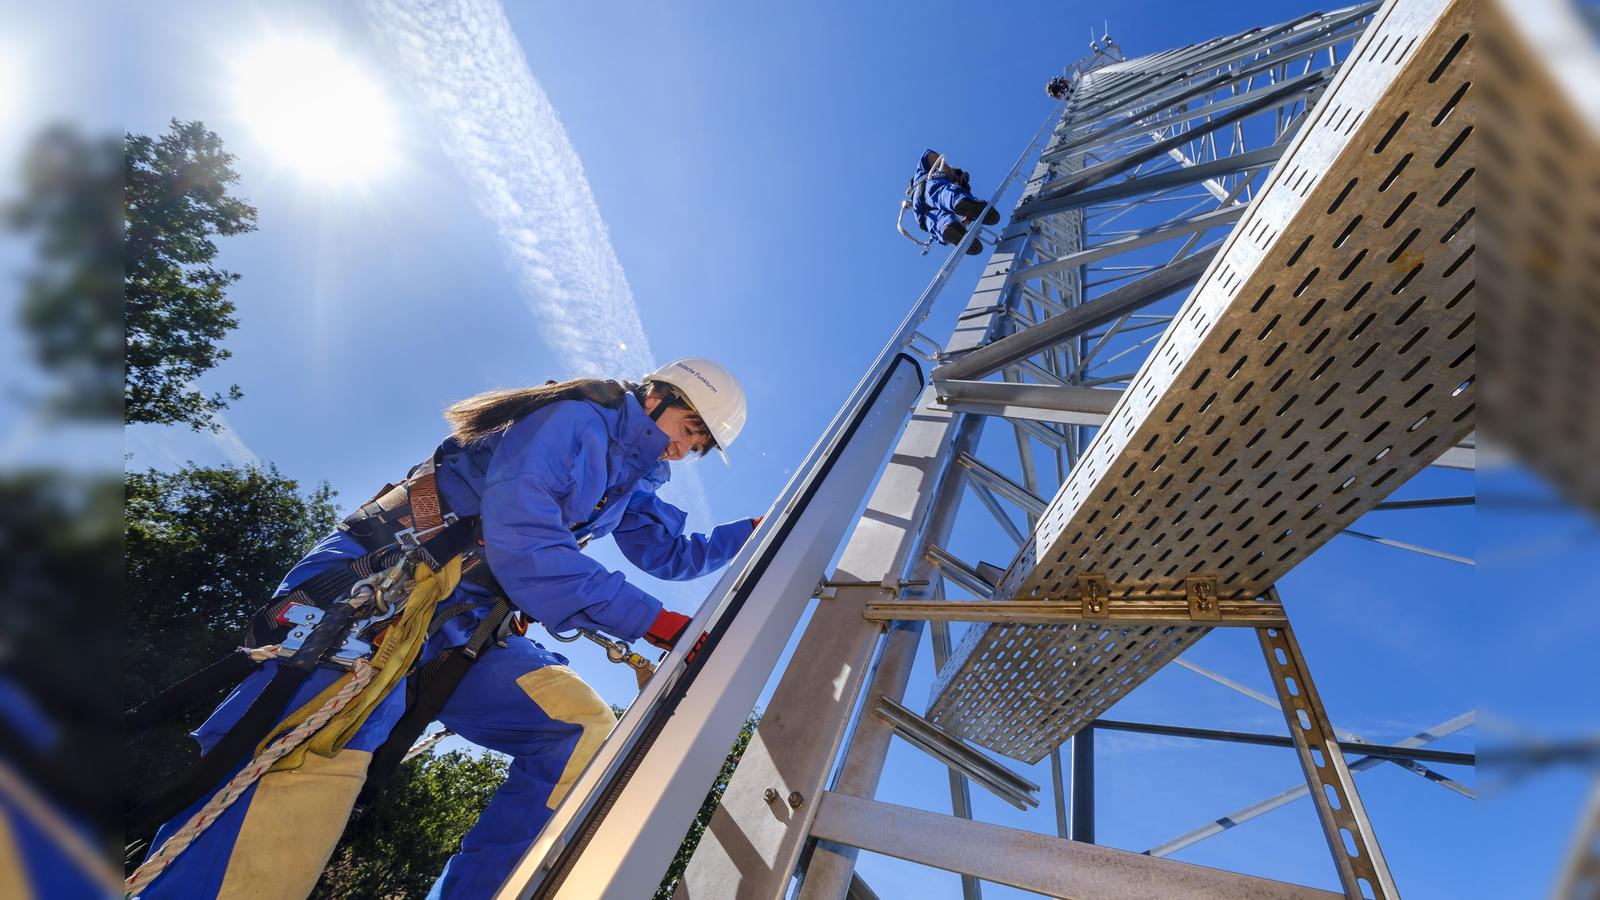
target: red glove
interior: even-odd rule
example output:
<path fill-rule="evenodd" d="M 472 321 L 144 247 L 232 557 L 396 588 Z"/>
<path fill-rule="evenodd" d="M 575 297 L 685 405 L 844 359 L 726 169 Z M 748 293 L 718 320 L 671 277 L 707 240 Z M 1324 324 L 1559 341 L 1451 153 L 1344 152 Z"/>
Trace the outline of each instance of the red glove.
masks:
<path fill-rule="evenodd" d="M 690 617 L 677 612 L 663 609 L 658 615 L 644 636 L 645 640 L 652 645 L 662 649 L 671 650 L 684 633 L 691 621 Z"/>

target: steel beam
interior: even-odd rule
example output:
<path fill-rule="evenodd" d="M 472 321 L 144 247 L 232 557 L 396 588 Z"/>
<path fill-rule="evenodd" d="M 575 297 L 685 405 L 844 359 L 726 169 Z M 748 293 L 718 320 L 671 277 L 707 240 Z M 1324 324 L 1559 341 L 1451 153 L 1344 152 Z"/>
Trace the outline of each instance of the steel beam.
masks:
<path fill-rule="evenodd" d="M 1001 799 L 1020 810 L 1025 811 L 1039 806 L 1037 795 L 1039 786 L 968 746 L 957 737 L 946 732 L 900 704 L 886 697 L 880 696 L 872 712 L 892 726 L 893 732 L 963 776 L 984 787 Z"/>
<path fill-rule="evenodd" d="M 1028 220 L 1103 203 L 1205 181 L 1216 177 L 1246 172 L 1272 165 L 1285 153 L 1285 144 L 1270 146 L 1210 161 L 1155 174 L 1128 178 L 1112 184 L 1046 200 L 1036 200 L 1018 208 L 1015 220 Z"/>
<path fill-rule="evenodd" d="M 1027 418 L 1069 424 L 1094 426 L 1102 423 L 1122 394 L 1121 390 L 1079 387 L 1074 385 L 1044 385 L 1021 382 L 992 382 L 969 380 L 953 380 L 935 383 L 940 402 L 947 408 L 984 415 Z M 1042 505 L 1034 514 L 1043 513 Z"/>
<path fill-rule="evenodd" d="M 1024 486 L 1017 483 L 970 453 L 962 452 L 957 455 L 956 462 L 966 470 L 970 479 L 1017 505 L 1031 518 L 1043 514 L 1047 502 Z"/>
<path fill-rule="evenodd" d="M 954 362 L 935 368 L 933 378 L 938 381 L 979 379 L 1013 363 L 1080 335 L 1195 284 L 1217 254 L 1219 248 L 1213 247 L 1200 251 L 1043 322 L 1036 326 L 1006 337 L 964 355 Z"/>
<path fill-rule="evenodd" d="M 1065 254 L 1057 258 L 1019 269 L 1011 275 L 1011 281 L 1019 283 L 1062 272 L 1136 249 L 1160 243 L 1182 235 L 1202 233 L 1210 229 L 1237 222 L 1249 208 L 1247 203 L 1230 203 L 1218 209 L 1174 222 L 1164 224 L 1098 244 L 1092 247 Z"/>
<path fill-rule="evenodd" d="M 1338 895 L 1316 889 L 1247 876 L 989 824 L 973 822 L 873 800 L 828 792 L 821 796 L 812 830 L 817 837 L 929 866 L 968 874 L 993 882 L 1068 900 L 1147 900 L 1151 897 L 1181 897 L 1187 900 L 1324 900 Z"/>
<path fill-rule="evenodd" d="M 1075 194 L 1136 167 L 1142 163 L 1166 154 L 1171 150 L 1274 105 L 1289 102 L 1325 83 L 1328 70 L 1318 70 L 1274 88 L 1251 92 L 1249 101 L 1209 119 L 1205 123 L 1104 163 L 1082 170 L 1040 194 L 1036 202 L 1043 204 Z M 1235 156 L 1216 160 L 1222 162 L 1239 158 Z"/>

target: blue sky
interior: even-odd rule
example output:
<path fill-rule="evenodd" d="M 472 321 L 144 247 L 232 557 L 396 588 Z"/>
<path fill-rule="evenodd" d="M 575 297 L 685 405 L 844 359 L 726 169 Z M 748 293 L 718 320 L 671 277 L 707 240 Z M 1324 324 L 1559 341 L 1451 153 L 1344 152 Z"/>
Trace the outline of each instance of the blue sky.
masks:
<path fill-rule="evenodd" d="M 567 376 L 586 366 L 634 365 L 613 375 L 641 375 L 642 348 L 606 349 L 633 339 L 615 312 L 632 304 L 653 360 L 712 355 L 741 376 L 751 401 L 751 420 L 726 469 L 713 459 L 693 464 L 675 487 L 697 526 L 765 511 L 938 265 L 895 234 L 888 221 L 920 150 L 933 145 L 974 173 L 974 187 L 986 194 L 1051 110 L 1042 82 L 1079 55 L 1106 18 L 1130 57 L 1289 18 L 1318 7 L 1308 2 L 1052 4 L 634 4 L 514 3 L 505 14 L 530 78 L 555 112 L 584 179 L 554 163 L 562 148 L 523 140 L 551 121 L 529 112 L 517 77 L 454 86 L 473 101 L 452 128 L 418 62 L 394 51 L 395 13 L 381 0 L 361 4 L 149 2 L 87 56 L 120 86 L 114 98 L 83 113 L 91 125 L 155 133 L 172 117 L 205 120 L 239 157 L 240 192 L 259 208 L 260 231 L 224 242 L 221 263 L 245 276 L 232 292 L 242 326 L 226 343 L 235 355 L 205 382 L 244 387 L 221 438 L 147 427 L 126 435 L 131 467 L 261 460 L 306 483 L 328 480 L 348 507 L 419 459 L 443 436 L 438 409 L 477 390 Z M 1321 692 L 1338 725 L 1388 743 L 1475 706 L 1486 673 L 1479 650 L 1484 583 L 1464 567 L 1338 537 L 1280 585 Z M 359 184 L 319 182 L 273 155 L 236 99 L 232 67 L 264 41 L 313 36 L 367 71 L 393 106 L 392 165 Z M 1289 752 L 1105 733 L 1099 737 L 1100 841 L 1139 851 L 1302 780 Z M 1410 897 L 1475 897 L 1484 885 L 1458 851 L 1483 836 L 1471 803 L 1391 765 L 1358 779 L 1397 879 Z M 1334 875 L 1310 805 L 1303 800 L 1178 854 L 1179 859 L 1332 888 Z M 1278 713 L 1173 666 L 1114 709 L 1114 718 L 1282 733 Z M 1357 528 L 1470 556 L 1476 539 L 1471 511 L 1374 513 Z M 1512 843 L 1527 872 L 1550 872 L 1578 801 L 1569 785 L 1526 807 L 1549 812 Z M 897 742 L 880 799 L 943 810 L 940 765 Z M 860 870 L 882 896 L 960 897 L 955 876 L 866 855 Z M 1214 633 L 1190 652 L 1193 661 L 1267 691 L 1253 635 Z M 971 516 L 954 541 L 965 557 L 1005 565 L 1012 551 L 999 529 Z M 1045 787 L 1045 808 L 1023 816 L 975 789 L 976 812 L 984 820 L 1051 832 L 1047 767 L 1025 773 Z M 626 703 L 632 679 L 586 648 L 571 655 L 607 698 Z M 1470 494 L 1472 474 L 1429 470 L 1398 496 Z M 924 330 L 943 337 L 978 273 L 967 265 Z M 541 306 L 535 271 L 552 260 L 571 264 L 546 276 L 574 293 L 559 312 Z M 667 585 L 640 577 L 672 607 L 693 609 L 712 582 Z M 469 152 L 462 135 L 475 124 L 497 127 L 488 154 Z M 426 62 L 440 71 L 471 71 L 482 58 L 442 54 Z M 924 651 L 907 697 L 923 703 L 933 672 Z M 1000 457 L 1011 435 L 993 428 L 984 443 Z M 1435 746 L 1470 750 L 1472 730 Z M 610 565 L 625 565 L 607 543 L 594 551 Z M 516 203 L 492 203 L 495 184 Z M 1022 895 L 986 885 L 990 898 Z"/>

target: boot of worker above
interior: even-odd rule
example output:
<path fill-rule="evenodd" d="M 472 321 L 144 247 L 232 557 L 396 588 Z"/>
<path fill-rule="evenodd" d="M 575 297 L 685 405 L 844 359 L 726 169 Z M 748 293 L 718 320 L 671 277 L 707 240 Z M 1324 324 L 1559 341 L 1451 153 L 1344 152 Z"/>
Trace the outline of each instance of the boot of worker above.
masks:
<path fill-rule="evenodd" d="M 330 609 L 376 566 L 421 559 L 442 573 L 465 572 L 432 609 L 413 665 L 380 695 L 351 702 L 370 708 L 362 720 L 331 720 L 350 736 L 328 745 L 319 731 L 297 766 L 267 772 L 216 813 L 224 776 L 166 821 L 152 843 L 156 860 L 175 832 L 202 832 L 158 874 L 128 887 L 136 897 L 307 896 L 329 858 L 365 781 L 380 782 L 423 727 L 435 719 L 464 739 L 510 756 L 509 774 L 435 884 L 434 896 L 487 899 L 498 889 L 615 724 L 611 707 L 526 626 L 529 618 L 554 634 L 581 628 L 670 649 L 682 639 L 690 620 L 584 554 L 588 542 L 610 534 L 628 561 L 654 577 L 677 580 L 695 579 L 727 565 L 760 521 L 744 517 L 701 534 L 685 533 L 685 514 L 656 494 L 671 475 L 669 463 L 727 450 L 745 424 L 745 394 L 726 368 L 706 359 L 676 360 L 635 383 L 586 379 L 481 394 L 456 403 L 445 412 L 452 434 L 397 487 L 388 485 L 296 564 L 252 626 L 249 647 L 283 642 L 294 618 L 310 607 Z M 243 681 L 195 734 L 207 754 L 254 716 L 253 707 L 290 660 L 271 660 Z M 347 669 L 328 655 L 267 724 L 319 703 Z M 401 639 L 398 624 L 385 631 L 355 633 L 386 650 Z M 227 774 L 243 770 L 259 742 L 251 733 L 247 752 Z"/>
<path fill-rule="evenodd" d="M 950 165 L 942 154 L 930 149 L 925 151 L 919 159 L 915 174 L 908 189 L 911 206 L 919 227 L 940 243 L 953 246 L 959 244 L 974 221 L 981 215 L 983 225 L 996 225 L 1000 220 L 999 212 L 973 196 L 968 172 Z M 979 255 L 983 250 L 982 241 L 975 237 L 967 249 L 967 255 Z"/>

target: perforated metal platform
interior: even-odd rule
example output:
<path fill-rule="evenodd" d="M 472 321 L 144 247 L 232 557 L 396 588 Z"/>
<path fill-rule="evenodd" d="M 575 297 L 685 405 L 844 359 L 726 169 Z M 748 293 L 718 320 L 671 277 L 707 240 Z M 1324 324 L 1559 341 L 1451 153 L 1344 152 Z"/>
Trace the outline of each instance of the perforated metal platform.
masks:
<path fill-rule="evenodd" d="M 1254 202 L 1072 472 L 1001 581 L 995 597 L 1075 597 L 1077 575 L 1098 572 L 1124 592 L 1181 590 L 1186 575 L 1215 575 L 1225 592 L 1262 591 L 1473 429 L 1474 361 L 1471 27 L 1467 3 L 1435 1 L 1388 6 L 1368 30 Z M 1025 762 L 1037 761 L 1204 634 L 1205 628 L 993 625 L 971 628 L 933 686 L 928 718 L 981 745 Z"/>

